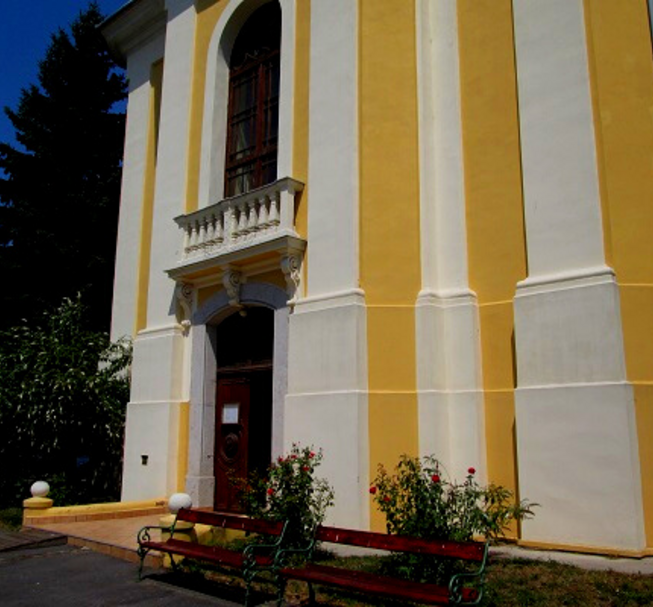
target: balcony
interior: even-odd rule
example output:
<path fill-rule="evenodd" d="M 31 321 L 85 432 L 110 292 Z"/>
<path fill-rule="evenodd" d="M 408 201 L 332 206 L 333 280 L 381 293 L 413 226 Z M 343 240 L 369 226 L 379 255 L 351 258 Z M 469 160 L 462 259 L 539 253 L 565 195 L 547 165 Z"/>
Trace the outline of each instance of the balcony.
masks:
<path fill-rule="evenodd" d="M 266 260 L 278 266 L 290 257 L 296 258 L 304 251 L 306 244 L 295 231 L 294 223 L 296 195 L 303 190 L 304 184 L 287 177 L 247 193 L 223 200 L 194 212 L 174 218 L 183 233 L 183 245 L 179 262 L 167 272 L 174 280 L 187 281 L 202 276 L 216 268 L 225 268 L 235 264 L 243 269 L 252 264 L 265 264 Z"/>

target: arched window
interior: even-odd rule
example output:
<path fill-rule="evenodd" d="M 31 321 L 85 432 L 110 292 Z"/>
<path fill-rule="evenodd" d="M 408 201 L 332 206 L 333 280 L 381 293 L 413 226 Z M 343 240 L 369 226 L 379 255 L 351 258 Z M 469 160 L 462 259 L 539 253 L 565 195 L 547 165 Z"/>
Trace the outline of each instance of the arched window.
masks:
<path fill-rule="evenodd" d="M 234 43 L 229 64 L 229 93 L 224 197 L 237 195 L 277 180 L 277 158 L 278 136 L 281 12 L 277 1 L 263 5 L 252 14 L 241 29 Z"/>

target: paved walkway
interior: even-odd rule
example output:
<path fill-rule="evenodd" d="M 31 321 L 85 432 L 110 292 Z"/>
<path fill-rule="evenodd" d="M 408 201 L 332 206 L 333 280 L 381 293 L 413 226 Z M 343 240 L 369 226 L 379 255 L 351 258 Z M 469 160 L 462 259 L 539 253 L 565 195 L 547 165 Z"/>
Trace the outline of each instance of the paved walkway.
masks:
<path fill-rule="evenodd" d="M 52 532 L 35 529 L 23 529 L 19 531 L 7 531 L 0 528 L 0 552 L 4 552 L 14 550 L 18 550 L 29 547 L 43 547 L 51 545 L 62 545 L 67 543 L 67 536 Z"/>
<path fill-rule="evenodd" d="M 132 562 L 138 562 L 136 551 L 138 545 L 136 539 L 138 531 L 146 525 L 159 525 L 161 515 L 142 516 L 77 522 L 47 523 L 39 525 L 39 529 L 67 536 L 71 544 L 91 548 L 97 552 Z M 157 557 L 148 558 L 148 565 L 157 567 L 160 563 Z"/>
<path fill-rule="evenodd" d="M 65 545 L 43 548 L 23 549 L 0 552 L 0 604 L 4 607 L 36 607 L 42 605 L 50 605 L 60 607 L 100 607 L 137 605 L 141 607 L 209 607 L 236 607 L 243 604 L 242 590 L 231 590 L 206 584 L 201 587 L 202 592 L 166 583 L 164 579 L 170 579 L 170 573 L 138 582 L 137 569 L 133 564 L 95 552 L 87 548 Z M 262 597 L 260 603 L 270 598 Z"/>
<path fill-rule="evenodd" d="M 503 546 L 491 548 L 491 554 L 511 558 L 519 558 L 542 561 L 554 561 L 591 570 L 615 571 L 625 573 L 653 575 L 653 557 L 638 558 L 622 558 L 556 551 L 527 549 L 515 546 Z"/>

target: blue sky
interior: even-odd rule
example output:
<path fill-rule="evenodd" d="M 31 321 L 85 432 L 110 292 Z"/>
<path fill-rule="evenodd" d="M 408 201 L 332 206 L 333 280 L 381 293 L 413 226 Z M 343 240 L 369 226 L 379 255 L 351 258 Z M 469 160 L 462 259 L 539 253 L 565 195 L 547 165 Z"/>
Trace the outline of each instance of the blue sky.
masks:
<path fill-rule="evenodd" d="M 60 27 L 66 29 L 79 13 L 88 6 L 90 0 L 0 0 L 0 111 L 0 142 L 13 142 L 14 129 L 2 109 L 6 106 L 16 109 L 21 89 L 36 81 L 39 60 L 43 58 L 50 41 L 50 35 Z M 125 4 L 127 0 L 98 0 L 98 4 L 103 13 L 107 16 Z"/>

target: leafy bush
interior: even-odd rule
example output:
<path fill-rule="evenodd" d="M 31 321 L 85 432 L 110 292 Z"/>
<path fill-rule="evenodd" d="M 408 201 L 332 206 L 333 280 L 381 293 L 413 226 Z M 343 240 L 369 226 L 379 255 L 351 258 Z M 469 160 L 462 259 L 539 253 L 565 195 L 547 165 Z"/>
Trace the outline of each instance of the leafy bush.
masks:
<path fill-rule="evenodd" d="M 290 454 L 284 457 L 279 457 L 276 463 L 271 464 L 264 479 L 254 474 L 247 481 L 241 480 L 241 501 L 247 514 L 268 520 L 289 521 L 288 536 L 288 546 L 305 546 L 311 535 L 313 528 L 324 521 L 327 508 L 334 504 L 334 492 L 327 480 L 315 478 L 315 469 L 321 464 L 323 457 L 322 450 L 314 451 L 312 447 L 303 447 L 293 444 Z"/>
<path fill-rule="evenodd" d="M 458 541 L 469 541 L 480 535 L 491 542 L 503 536 L 512 522 L 522 520 L 533 515 L 532 508 L 537 505 L 524 500 L 515 503 L 513 493 L 504 487 L 493 484 L 482 486 L 477 483 L 474 468 L 470 468 L 463 483 L 453 482 L 444 477 L 442 466 L 434 456 L 428 456 L 421 459 L 402 455 L 393 476 L 380 466 L 370 491 L 381 512 L 385 515 L 388 533 L 430 539 L 448 539 Z M 443 578 L 451 574 L 446 563 L 430 557 L 404 555 L 391 561 L 396 573 L 406 575 L 413 579 Z"/>
<path fill-rule="evenodd" d="M 125 342 L 111 343 L 107 335 L 86 330 L 84 326 L 84 310 L 79 298 L 74 300 L 66 299 L 56 310 L 43 314 L 39 323 L 25 324 L 0 332 L 0 470 L 0 499 L 4 505 L 19 505 L 22 499 L 29 496 L 29 486 L 36 480 L 50 481 L 54 491 L 68 503 L 116 499 L 119 495 L 121 473 L 125 410 L 129 395 L 128 369 L 131 361 L 131 345 Z"/>

